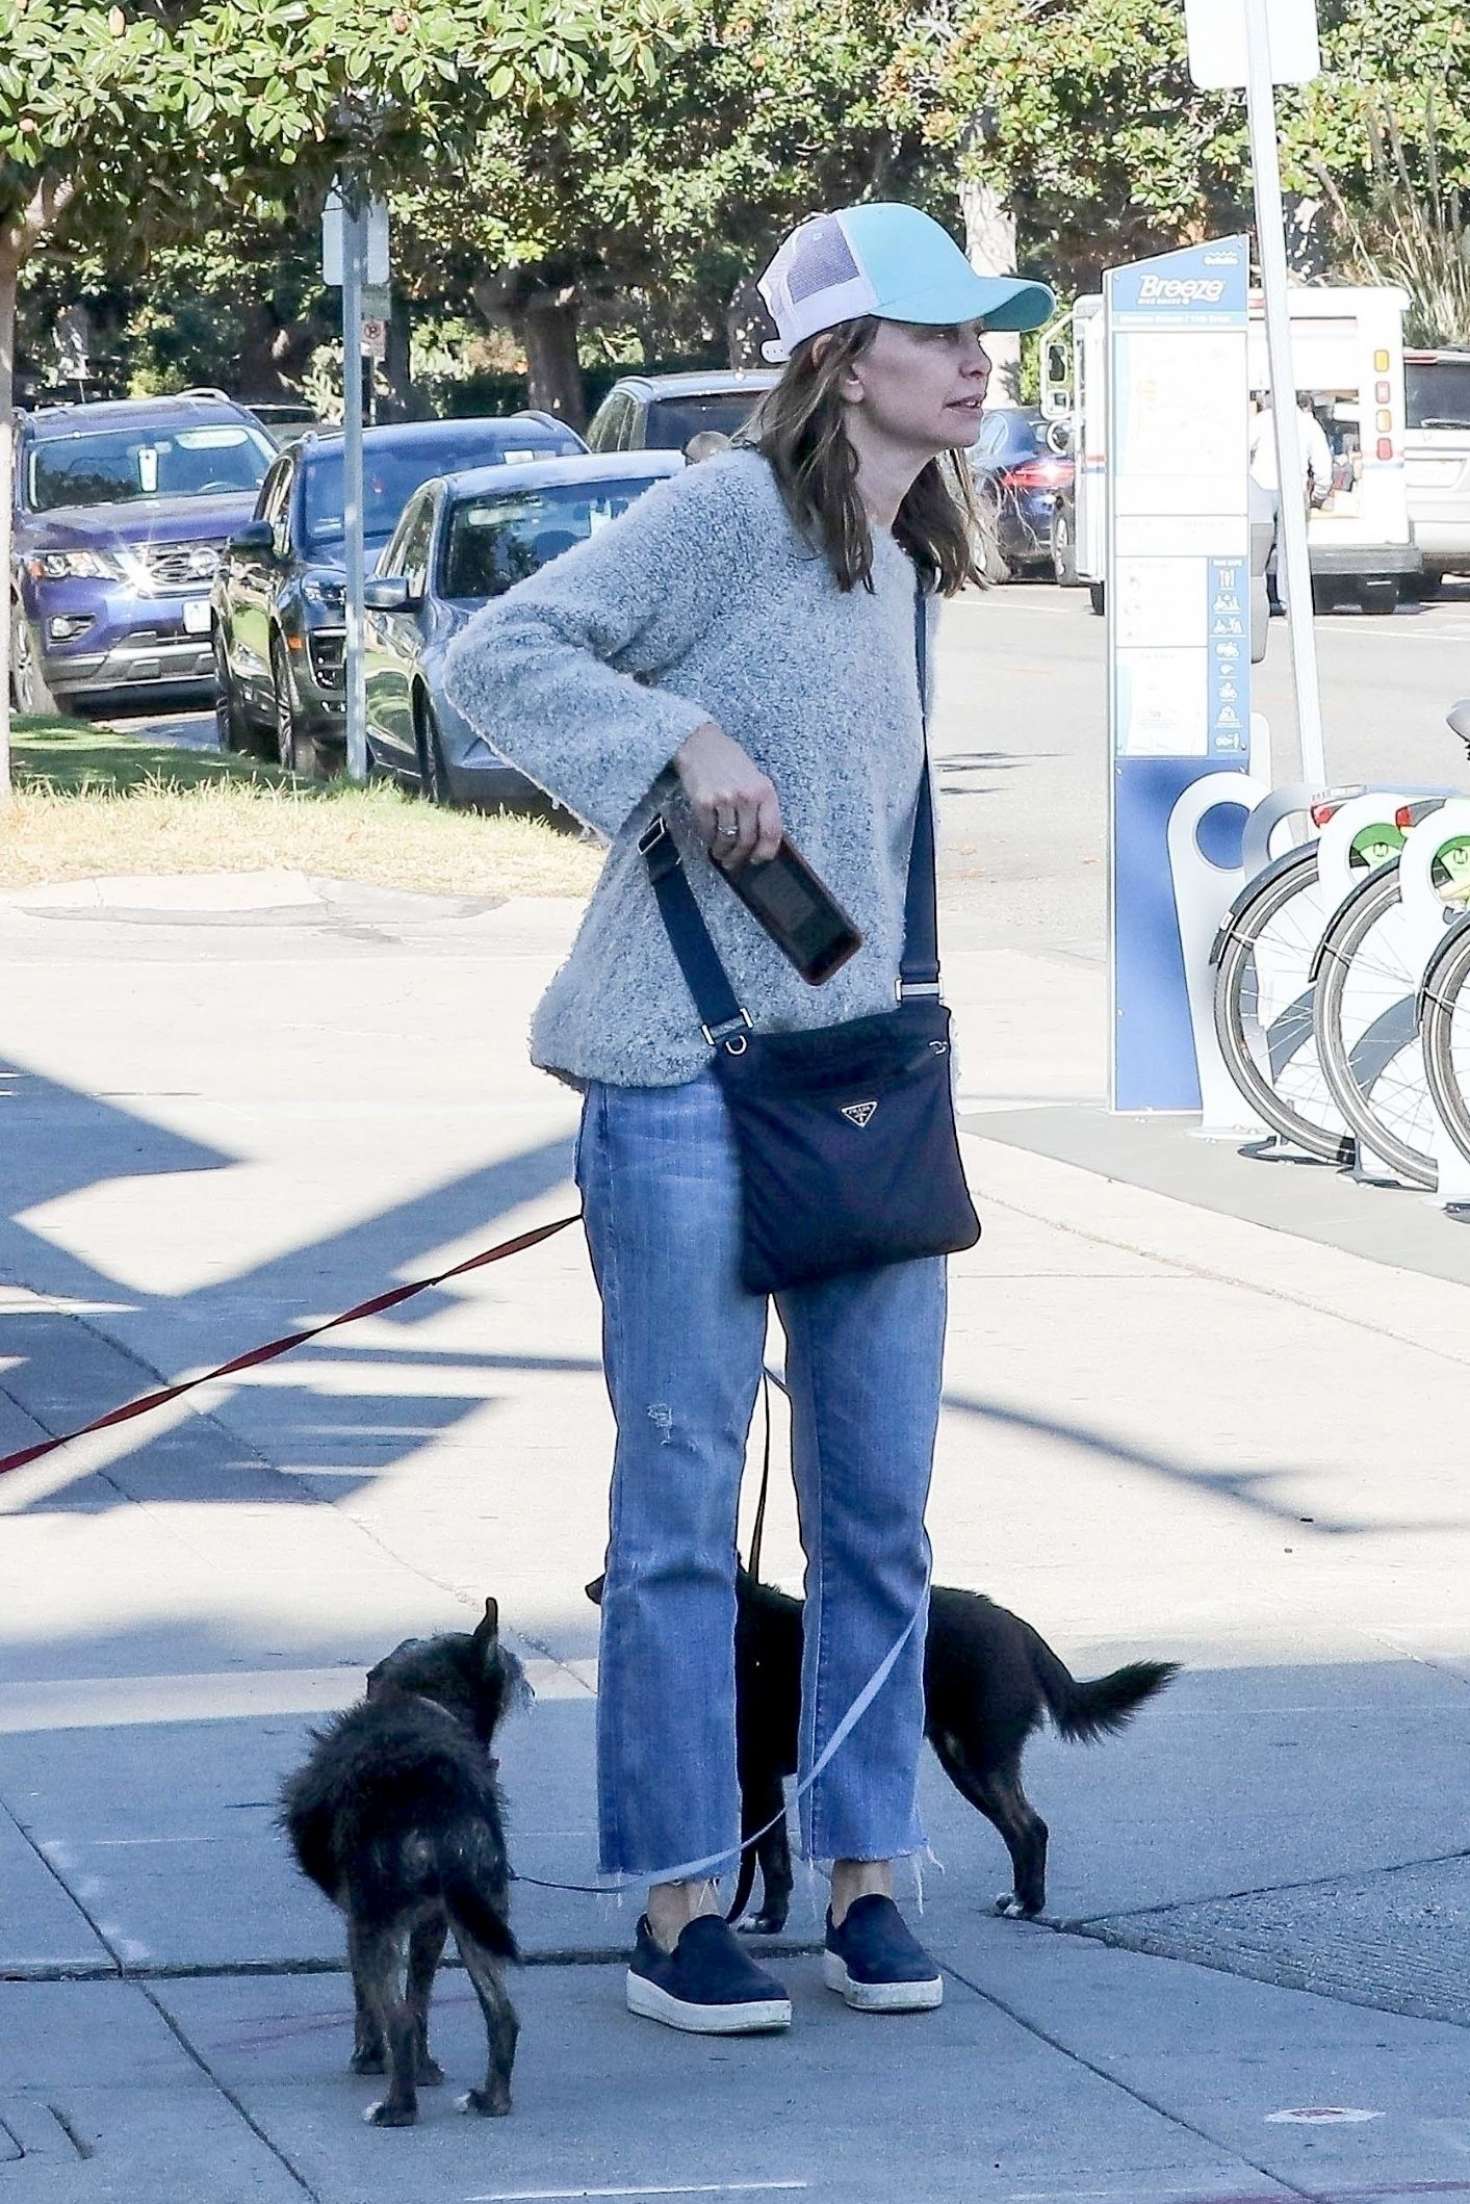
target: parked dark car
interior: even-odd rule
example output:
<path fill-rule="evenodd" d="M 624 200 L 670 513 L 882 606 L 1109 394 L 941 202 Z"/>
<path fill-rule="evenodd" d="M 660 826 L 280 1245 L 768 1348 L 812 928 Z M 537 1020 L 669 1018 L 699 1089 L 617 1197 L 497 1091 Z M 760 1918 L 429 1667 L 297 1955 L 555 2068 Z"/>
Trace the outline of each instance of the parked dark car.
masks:
<path fill-rule="evenodd" d="M 595 454 L 542 461 L 516 468 L 482 467 L 426 483 L 411 499 L 366 591 L 367 740 L 373 763 L 439 802 L 459 802 L 487 809 L 545 799 L 475 733 L 445 699 L 439 673 L 450 640 L 483 605 L 626 510 L 653 482 L 683 471 L 677 453 Z"/>
<path fill-rule="evenodd" d="M 1071 456 L 1056 451 L 1048 441 L 1046 424 L 1030 409 L 1003 406 L 985 409 L 979 438 L 968 454 L 975 489 L 992 520 L 1001 560 L 1013 571 L 1057 572 L 1053 530 L 1059 495 L 1071 484 L 1075 468 Z"/>
<path fill-rule="evenodd" d="M 277 446 L 282 448 L 308 433 L 326 428 L 312 406 L 303 401 L 265 400 L 247 402 L 249 412 L 257 419 Z"/>
<path fill-rule="evenodd" d="M 343 444 L 340 432 L 302 437 L 279 453 L 262 485 L 252 518 L 232 537 L 213 589 L 212 640 L 222 747 L 264 750 L 298 772 L 314 773 L 339 766 L 345 742 L 345 616 Z M 368 572 L 393 533 L 406 503 L 427 479 L 464 466 L 525 464 L 586 449 L 576 432 L 546 413 L 524 413 L 507 417 L 395 424 L 364 430 L 364 532 Z"/>
<path fill-rule="evenodd" d="M 13 703 L 23 712 L 85 707 L 127 694 L 167 692 L 208 702 L 213 692 L 209 591 L 225 542 L 251 511 L 276 447 L 249 413 L 219 393 L 189 393 L 167 398 L 43 406 L 18 418 L 10 598 Z"/>
<path fill-rule="evenodd" d="M 684 452 L 692 438 L 707 431 L 732 437 L 744 427 L 760 397 L 779 381 L 776 371 L 742 372 L 699 371 L 653 376 L 627 375 L 614 384 L 596 412 L 588 430 L 588 447 L 595 452 L 653 449 Z"/>

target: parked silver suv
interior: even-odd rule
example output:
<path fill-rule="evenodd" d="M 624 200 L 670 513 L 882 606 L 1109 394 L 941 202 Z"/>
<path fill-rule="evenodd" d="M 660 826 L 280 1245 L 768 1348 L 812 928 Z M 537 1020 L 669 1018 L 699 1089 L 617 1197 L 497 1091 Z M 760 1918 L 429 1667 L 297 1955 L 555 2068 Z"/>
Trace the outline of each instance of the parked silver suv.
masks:
<path fill-rule="evenodd" d="M 1470 573 L 1470 351 L 1406 350 L 1404 356 L 1406 408 L 1404 447 L 1408 507 L 1418 546 L 1424 558 L 1423 592 L 1432 593 L 1449 573 Z"/>

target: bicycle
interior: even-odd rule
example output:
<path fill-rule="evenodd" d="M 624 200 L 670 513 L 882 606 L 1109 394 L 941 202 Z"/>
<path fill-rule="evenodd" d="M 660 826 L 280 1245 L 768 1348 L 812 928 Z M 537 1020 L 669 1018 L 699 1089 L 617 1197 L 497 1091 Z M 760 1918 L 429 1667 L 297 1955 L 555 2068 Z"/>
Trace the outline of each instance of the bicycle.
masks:
<path fill-rule="evenodd" d="M 1470 976 L 1470 915 L 1469 911 L 1451 925 L 1431 957 L 1423 975 L 1418 1000 L 1419 1031 L 1427 1082 L 1434 1105 L 1457 1150 L 1470 1161 L 1470 1003 L 1464 999 Z M 1459 703 L 1449 714 L 1449 724 L 1470 749 L 1470 702 Z"/>
<path fill-rule="evenodd" d="M 1308 971 L 1323 927 L 1316 843 L 1286 852 L 1258 874 L 1232 906 L 1215 942 L 1214 1024 L 1222 1058 L 1240 1093 L 1275 1135 L 1321 1160 L 1340 1163 L 1351 1156 L 1352 1141 L 1317 1061 L 1310 984 L 1303 990 L 1290 983 L 1293 970 Z M 1273 1007 L 1285 974 L 1287 999 L 1279 1008 Z"/>
<path fill-rule="evenodd" d="M 1313 968 L 1313 1020 L 1318 1059 L 1345 1121 L 1361 1143 L 1410 1185 L 1431 1190 L 1438 1180 L 1433 1148 L 1433 1104 L 1419 1071 L 1415 1011 L 1420 975 L 1385 923 L 1399 906 L 1399 858 L 1395 855 L 1348 894 L 1328 923 Z"/>

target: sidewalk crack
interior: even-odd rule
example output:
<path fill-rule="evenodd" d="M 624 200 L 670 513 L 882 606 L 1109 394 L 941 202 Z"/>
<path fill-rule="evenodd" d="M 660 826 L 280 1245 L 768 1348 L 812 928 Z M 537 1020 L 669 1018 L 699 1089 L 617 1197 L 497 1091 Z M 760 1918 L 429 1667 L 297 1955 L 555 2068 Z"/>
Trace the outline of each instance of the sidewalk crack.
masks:
<path fill-rule="evenodd" d="M 206 2058 L 196 2047 L 172 2014 L 145 1983 L 139 1982 L 134 1985 L 140 1994 L 156 2012 L 186 2055 L 230 2106 L 242 2122 L 270 2153 L 312 2204 L 324 2204 L 319 2191 L 315 2190 L 287 2153 L 269 2134 L 251 2113 L 238 2095 L 213 2069 Z"/>
<path fill-rule="evenodd" d="M 1155 2099 L 1117 2073 L 1102 2067 L 1018 2011 L 992 1990 L 986 1989 L 948 1962 L 944 1970 L 1041 2043 L 1175 2127 L 1243 2165 L 1264 2180 L 1277 2186 L 1283 2193 L 1303 2200 L 1303 2204 L 1321 2204 L 1320 2191 L 1303 2187 L 1257 2161 L 1234 2144 L 1230 2144 Z"/>

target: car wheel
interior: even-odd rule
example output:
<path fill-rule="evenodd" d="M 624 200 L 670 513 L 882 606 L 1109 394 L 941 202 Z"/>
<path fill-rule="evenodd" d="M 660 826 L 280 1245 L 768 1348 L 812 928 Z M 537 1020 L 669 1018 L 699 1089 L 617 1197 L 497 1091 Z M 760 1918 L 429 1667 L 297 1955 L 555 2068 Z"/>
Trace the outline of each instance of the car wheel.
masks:
<path fill-rule="evenodd" d="M 1443 592 L 1446 575 L 1442 572 L 1426 569 L 1406 585 L 1407 594 L 1420 601 L 1429 601 L 1439 597 Z"/>
<path fill-rule="evenodd" d="M 432 706 L 421 693 L 415 715 L 420 794 L 427 800 L 438 805 L 450 805 L 453 800 L 444 759 L 442 742 Z"/>
<path fill-rule="evenodd" d="M 221 751 L 258 754 L 261 746 L 258 736 L 241 709 L 231 674 L 221 631 L 216 623 L 212 631 L 212 652 L 216 689 L 216 745 Z"/>
<path fill-rule="evenodd" d="M 1071 523 L 1064 511 L 1058 510 L 1054 513 L 1052 528 L 1052 563 L 1057 584 L 1063 588 L 1076 588 L 1082 584 L 1077 568 L 1076 555 Z"/>
<path fill-rule="evenodd" d="M 10 686 L 11 701 L 16 712 L 22 715 L 42 715 L 54 713 L 57 707 L 44 675 L 34 631 L 20 602 L 12 601 Z"/>
<path fill-rule="evenodd" d="M 305 778 L 320 778 L 322 770 L 316 739 L 302 724 L 292 688 L 286 650 L 278 635 L 271 643 L 271 662 L 277 753 L 280 764 L 288 771 Z"/>
<path fill-rule="evenodd" d="M 1093 614 L 1100 617 L 1104 615 L 1106 610 L 1106 591 L 1105 582 L 1095 581 L 1088 584 L 1090 604 Z"/>
<path fill-rule="evenodd" d="M 1361 584 L 1360 599 L 1364 614 L 1381 615 L 1390 615 L 1395 612 L 1398 602 L 1398 584 L 1391 580 L 1373 580 Z"/>

